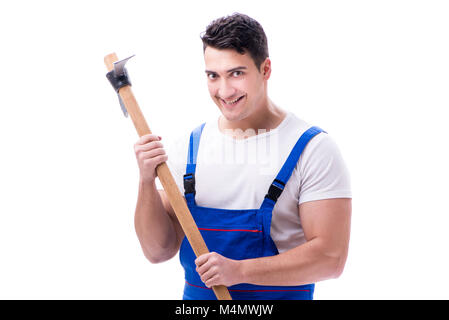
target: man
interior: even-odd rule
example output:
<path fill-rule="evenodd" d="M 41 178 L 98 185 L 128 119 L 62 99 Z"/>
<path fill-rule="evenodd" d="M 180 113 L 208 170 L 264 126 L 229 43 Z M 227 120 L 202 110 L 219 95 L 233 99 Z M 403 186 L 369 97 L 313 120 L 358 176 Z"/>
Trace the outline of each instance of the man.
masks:
<path fill-rule="evenodd" d="M 169 160 L 159 137 L 155 135 L 142 136 L 134 146 L 140 170 L 140 184 L 135 216 L 136 231 L 145 256 L 154 264 L 173 258 L 180 249 L 180 257 L 186 276 L 184 299 L 214 299 L 211 286 L 226 285 L 234 299 L 313 299 L 314 282 L 337 277 L 342 273 L 347 256 L 350 230 L 351 198 L 349 175 L 336 144 L 325 131 L 311 126 L 288 111 L 282 109 L 271 101 L 267 94 L 267 83 L 270 77 L 271 69 L 266 36 L 260 24 L 246 15 L 236 13 L 211 22 L 202 36 L 207 79 L 210 96 L 221 112 L 221 116 L 196 128 L 189 137 L 184 137 L 180 148 L 175 148 L 170 154 L 169 166 L 186 198 L 190 210 L 211 252 L 196 258 L 180 226 L 163 190 L 158 190 L 155 182 L 157 165 Z"/>

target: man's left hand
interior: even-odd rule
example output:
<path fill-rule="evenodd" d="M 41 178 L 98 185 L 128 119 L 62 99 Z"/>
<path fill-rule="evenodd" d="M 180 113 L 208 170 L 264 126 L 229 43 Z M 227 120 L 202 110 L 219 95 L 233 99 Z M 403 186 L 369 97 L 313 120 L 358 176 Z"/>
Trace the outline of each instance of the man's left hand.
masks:
<path fill-rule="evenodd" d="M 230 286 L 244 281 L 241 281 L 240 262 L 239 260 L 235 260 L 229 259 L 215 252 L 211 252 L 202 255 L 198 257 L 195 261 L 196 266 L 197 266 L 196 270 L 207 287 L 211 288 L 210 287 L 219 285 Z"/>

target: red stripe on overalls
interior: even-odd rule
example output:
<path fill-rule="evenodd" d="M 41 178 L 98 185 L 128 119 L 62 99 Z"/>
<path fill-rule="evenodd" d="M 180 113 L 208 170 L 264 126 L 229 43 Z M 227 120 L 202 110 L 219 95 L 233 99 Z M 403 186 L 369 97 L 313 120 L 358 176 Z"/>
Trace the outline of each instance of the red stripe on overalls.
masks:
<path fill-rule="evenodd" d="M 203 228 L 198 228 L 199 230 L 212 231 L 217 231 L 230 232 L 234 231 L 235 232 L 263 232 L 260 230 L 256 230 L 238 229 L 221 229 Z"/>

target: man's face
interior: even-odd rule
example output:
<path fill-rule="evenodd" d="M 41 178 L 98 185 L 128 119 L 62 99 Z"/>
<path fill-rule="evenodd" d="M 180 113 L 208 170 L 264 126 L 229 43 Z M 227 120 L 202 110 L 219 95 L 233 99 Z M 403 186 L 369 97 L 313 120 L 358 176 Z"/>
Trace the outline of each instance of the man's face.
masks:
<path fill-rule="evenodd" d="M 242 120 L 253 114 L 265 99 L 266 93 L 266 81 L 269 77 L 269 72 L 259 72 L 249 53 L 241 54 L 234 50 L 229 49 L 221 50 L 210 47 L 206 47 L 204 54 L 208 87 L 211 98 L 219 108 L 225 118 L 229 121 L 237 121 Z M 270 62 L 268 58 L 261 64 L 261 69 L 266 71 L 267 65 L 269 70 Z"/>

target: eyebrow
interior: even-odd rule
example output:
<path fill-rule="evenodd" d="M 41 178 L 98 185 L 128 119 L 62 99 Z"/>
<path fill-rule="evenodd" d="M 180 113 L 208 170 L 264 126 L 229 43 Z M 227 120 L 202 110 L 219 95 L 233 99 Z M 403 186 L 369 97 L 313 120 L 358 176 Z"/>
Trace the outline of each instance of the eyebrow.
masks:
<path fill-rule="evenodd" d="M 229 73 L 243 69 L 247 69 L 247 67 L 243 66 L 239 66 L 234 68 L 233 68 L 226 71 L 228 73 Z M 207 73 L 217 74 L 217 72 L 209 70 L 205 70 L 206 74 Z"/>

